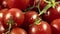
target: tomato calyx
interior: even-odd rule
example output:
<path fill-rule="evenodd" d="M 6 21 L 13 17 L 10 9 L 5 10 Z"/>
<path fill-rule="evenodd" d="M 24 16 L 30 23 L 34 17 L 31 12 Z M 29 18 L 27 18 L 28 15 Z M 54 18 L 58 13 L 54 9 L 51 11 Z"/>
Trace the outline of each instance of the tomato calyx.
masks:
<path fill-rule="evenodd" d="M 12 27 L 13 22 L 12 17 L 10 17 L 10 21 L 7 23 L 9 24 L 8 31 L 4 34 L 9 34 Z"/>
<path fill-rule="evenodd" d="M 42 19 L 37 18 L 35 22 L 33 23 L 37 25 L 42 21 Z"/>

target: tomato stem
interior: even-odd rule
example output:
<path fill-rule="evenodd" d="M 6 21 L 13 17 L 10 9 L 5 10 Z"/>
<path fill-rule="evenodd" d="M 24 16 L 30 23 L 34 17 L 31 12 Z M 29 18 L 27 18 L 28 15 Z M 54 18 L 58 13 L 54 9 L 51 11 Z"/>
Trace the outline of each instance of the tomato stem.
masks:
<path fill-rule="evenodd" d="M 56 3 L 55 0 L 50 0 L 51 3 L 53 8 L 55 8 Z"/>
<path fill-rule="evenodd" d="M 34 23 L 34 24 L 38 25 L 42 19 L 38 18 L 37 18 L 35 22 Z"/>
<path fill-rule="evenodd" d="M 44 12 L 45 14 L 47 10 L 52 6 L 50 2 L 49 5 L 48 3 L 46 7 L 45 5 L 45 7 L 39 14 L 39 16 L 43 14 Z"/>
<path fill-rule="evenodd" d="M 52 3 L 50 1 L 44 0 L 44 2 L 48 3 Z"/>
<path fill-rule="evenodd" d="M 60 4 L 60 1 L 59 1 L 57 2 L 56 3 L 56 4 Z"/>
<path fill-rule="evenodd" d="M 10 21 L 8 22 L 9 26 L 8 31 L 7 30 L 6 34 L 10 34 L 10 29 L 11 31 L 13 20 L 12 22 L 12 17 L 10 17 Z"/>

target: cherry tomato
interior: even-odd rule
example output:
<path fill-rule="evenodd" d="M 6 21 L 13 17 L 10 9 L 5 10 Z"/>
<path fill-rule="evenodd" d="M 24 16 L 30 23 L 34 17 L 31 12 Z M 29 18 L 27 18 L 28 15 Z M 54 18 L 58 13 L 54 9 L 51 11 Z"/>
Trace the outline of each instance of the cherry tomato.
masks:
<path fill-rule="evenodd" d="M 0 23 L 0 33 L 4 33 L 5 32 L 5 28 L 3 26 L 1 20 Z"/>
<path fill-rule="evenodd" d="M 24 19 L 24 15 L 22 11 L 16 8 L 12 8 L 9 10 L 8 11 L 4 16 L 4 23 L 5 27 L 8 27 L 8 22 L 9 22 L 11 18 L 9 17 L 12 17 L 13 24 L 11 25 L 17 26 L 21 26 L 23 23 Z"/>
<path fill-rule="evenodd" d="M 0 20 L 2 23 L 2 25 L 5 26 L 4 23 L 4 13 L 5 15 L 8 11 L 8 9 L 2 9 L 0 12 Z M 4 28 L 5 28 L 6 27 L 4 27 Z"/>
<path fill-rule="evenodd" d="M 36 19 L 38 14 L 37 14 L 37 12 L 34 11 L 28 11 L 25 13 L 25 19 L 24 22 L 22 26 L 27 29 L 29 25 L 35 22 Z M 24 25 L 24 26 L 23 25 Z"/>
<path fill-rule="evenodd" d="M 51 22 L 52 34 L 60 34 L 60 19 L 56 19 Z"/>
<path fill-rule="evenodd" d="M 49 24 L 46 22 L 45 21 L 41 21 L 40 23 L 36 25 L 37 24 L 33 24 L 30 26 L 28 32 L 29 30 L 29 34 L 53 34 L 51 32 L 51 28 Z"/>
<path fill-rule="evenodd" d="M 10 34 L 27 34 L 27 33 L 24 29 L 20 28 L 16 27 L 18 28 L 14 28 L 12 29 Z"/>
<path fill-rule="evenodd" d="M 2 9 L 0 12 L 0 21 L 2 21 L 3 23 L 4 19 L 4 12 L 6 14 L 8 10 L 9 9 Z"/>
<path fill-rule="evenodd" d="M 18 8 L 22 10 L 26 9 L 29 4 L 29 0 L 5 0 L 7 5 L 8 5 L 9 8 Z"/>
<path fill-rule="evenodd" d="M 44 14 L 43 15 L 43 19 L 46 21 L 50 22 L 55 19 L 60 18 L 60 4 L 57 4 L 55 8 L 52 8 L 48 9 L 48 11 Z"/>

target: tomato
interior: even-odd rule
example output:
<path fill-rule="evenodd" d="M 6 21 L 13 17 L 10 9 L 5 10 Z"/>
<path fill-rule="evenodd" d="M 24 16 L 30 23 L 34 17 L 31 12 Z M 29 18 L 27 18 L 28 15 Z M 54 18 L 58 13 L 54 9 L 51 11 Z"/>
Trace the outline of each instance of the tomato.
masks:
<path fill-rule="evenodd" d="M 22 10 L 26 9 L 29 4 L 29 0 L 5 0 L 7 4 L 8 7 L 11 8 L 18 8 Z"/>
<path fill-rule="evenodd" d="M 0 20 L 3 26 L 6 26 L 4 24 L 4 13 L 5 15 L 8 11 L 8 9 L 2 9 L 0 12 Z M 6 27 L 4 27 L 4 28 L 5 28 Z"/>
<path fill-rule="evenodd" d="M 60 19 L 56 19 L 51 22 L 52 34 L 60 34 Z"/>
<path fill-rule="evenodd" d="M 20 28 L 16 27 L 18 28 L 13 28 L 10 33 L 11 34 L 27 34 L 27 33 L 24 29 Z"/>
<path fill-rule="evenodd" d="M 3 26 L 1 20 L 0 23 L 0 33 L 4 33 L 5 32 L 5 28 Z"/>
<path fill-rule="evenodd" d="M 9 9 L 2 9 L 0 12 L 0 21 L 2 21 L 3 23 L 4 19 L 4 12 L 6 14 L 8 10 Z"/>
<path fill-rule="evenodd" d="M 25 14 L 25 18 L 24 22 L 22 26 L 27 29 L 30 24 L 34 23 L 36 19 L 38 14 L 36 13 L 38 12 L 32 11 L 27 11 Z"/>
<path fill-rule="evenodd" d="M 24 15 L 22 11 L 16 8 L 12 8 L 9 10 L 8 11 L 5 15 L 4 13 L 4 23 L 5 27 L 8 27 L 8 22 L 9 22 L 11 18 L 9 17 L 12 17 L 13 24 L 11 25 L 17 26 L 21 26 L 23 23 L 24 19 Z"/>
<path fill-rule="evenodd" d="M 43 14 L 43 19 L 48 22 L 50 22 L 55 19 L 60 18 L 60 4 L 57 4 L 55 8 L 54 8 L 47 9 L 49 10 L 45 12 L 47 13 Z"/>
<path fill-rule="evenodd" d="M 51 32 L 51 28 L 49 24 L 47 22 L 43 21 L 42 21 L 38 24 L 33 24 L 30 26 L 28 32 L 29 30 L 29 34 L 53 34 Z"/>

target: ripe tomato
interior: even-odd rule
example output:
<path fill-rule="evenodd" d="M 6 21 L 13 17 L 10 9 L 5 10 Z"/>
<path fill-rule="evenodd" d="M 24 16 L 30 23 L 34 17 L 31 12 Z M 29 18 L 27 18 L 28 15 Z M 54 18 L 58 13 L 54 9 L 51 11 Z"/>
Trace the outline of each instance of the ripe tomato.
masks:
<path fill-rule="evenodd" d="M 3 26 L 1 20 L 0 23 L 0 33 L 4 33 L 5 32 L 5 28 Z"/>
<path fill-rule="evenodd" d="M 45 21 L 41 21 L 40 23 L 36 25 L 37 24 L 32 24 L 29 28 L 29 34 L 52 34 L 51 31 L 50 25 L 46 22 Z"/>
<path fill-rule="evenodd" d="M 29 25 L 35 22 L 36 19 L 38 14 L 37 14 L 37 12 L 34 11 L 28 11 L 25 13 L 25 19 L 24 22 L 22 26 L 27 29 Z M 24 26 L 23 25 L 24 25 Z"/>
<path fill-rule="evenodd" d="M 24 29 L 20 28 L 16 27 L 18 28 L 14 28 L 12 29 L 10 34 L 27 34 L 27 33 Z"/>
<path fill-rule="evenodd" d="M 24 15 L 22 11 L 16 8 L 11 8 L 4 16 L 4 25 L 7 25 L 5 27 L 9 26 L 8 25 L 9 20 L 12 19 L 9 17 L 12 17 L 13 25 L 16 26 L 21 26 L 23 23 L 24 19 Z"/>
<path fill-rule="evenodd" d="M 0 20 L 2 23 L 2 25 L 5 26 L 4 23 L 4 13 L 5 15 L 8 11 L 8 9 L 2 9 L 0 12 Z M 4 28 L 5 28 L 6 27 L 4 27 Z"/>
<path fill-rule="evenodd" d="M 0 12 L 0 21 L 2 21 L 3 23 L 4 17 L 4 12 L 6 14 L 8 10 L 9 9 L 2 9 Z"/>
<path fill-rule="evenodd" d="M 29 4 L 29 0 L 5 0 L 9 8 L 18 8 L 22 10 L 26 9 Z"/>
<path fill-rule="evenodd" d="M 60 34 L 60 19 L 56 19 L 51 22 L 52 34 Z"/>
<path fill-rule="evenodd" d="M 60 4 L 57 4 L 55 8 L 52 8 L 48 9 L 48 11 L 44 14 L 43 15 L 43 19 L 46 21 L 50 22 L 55 19 L 60 18 Z"/>

